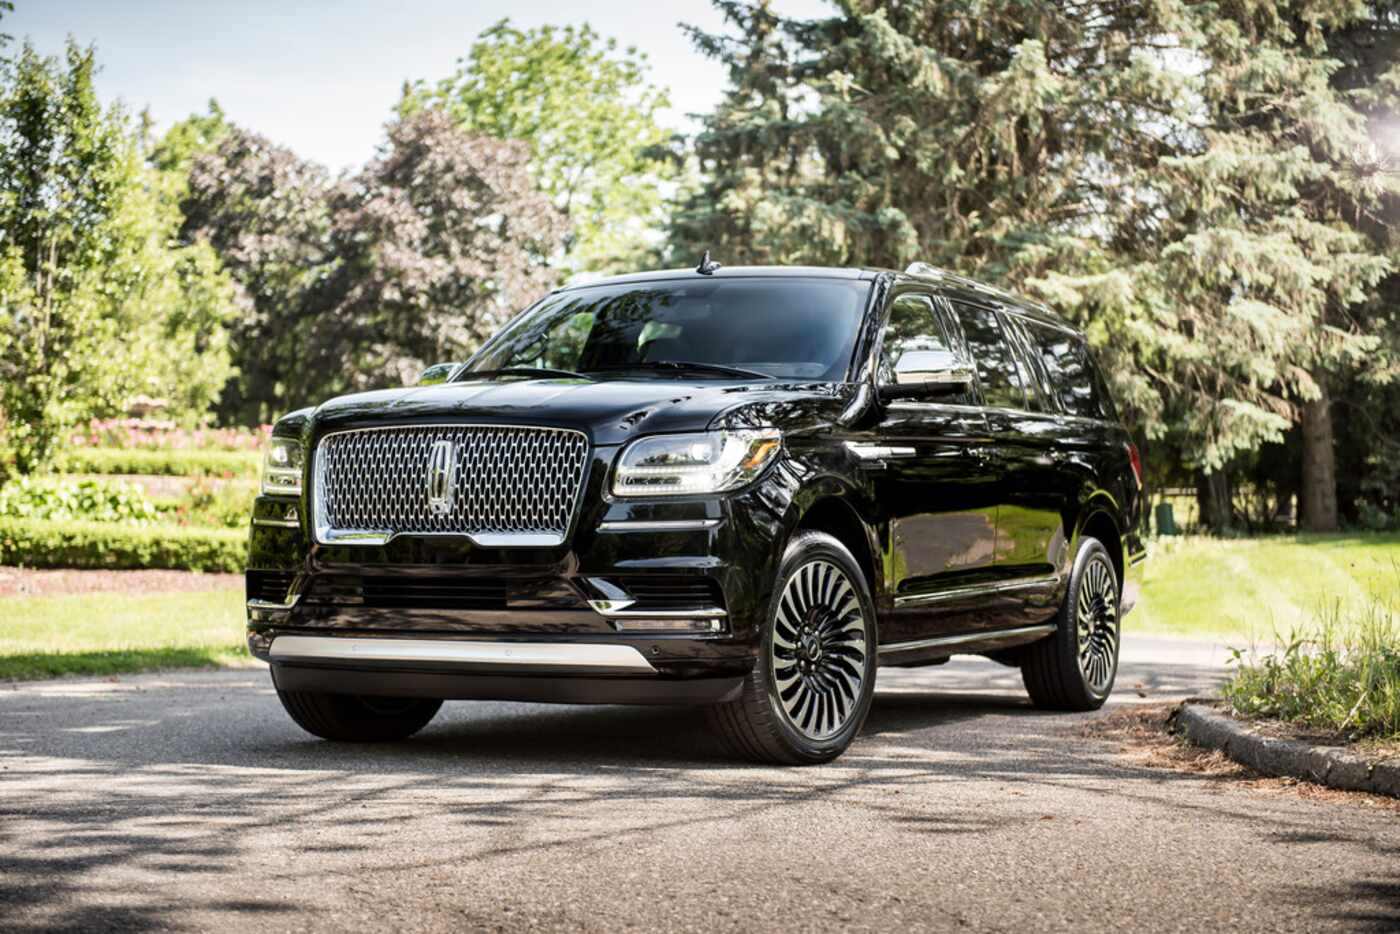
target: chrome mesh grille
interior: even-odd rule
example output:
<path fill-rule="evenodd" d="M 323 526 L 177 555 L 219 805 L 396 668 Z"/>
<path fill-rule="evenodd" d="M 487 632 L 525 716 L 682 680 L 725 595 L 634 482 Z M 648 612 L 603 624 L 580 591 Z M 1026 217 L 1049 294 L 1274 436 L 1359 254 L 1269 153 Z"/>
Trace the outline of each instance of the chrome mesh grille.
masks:
<path fill-rule="evenodd" d="M 316 453 L 314 503 L 318 538 L 324 542 L 381 543 L 396 534 L 466 534 L 482 545 L 556 545 L 564 542 L 573 516 L 590 449 L 585 434 L 572 430 L 531 427 L 483 426 L 426 426 L 352 431 L 329 435 L 322 440 Z M 455 487 L 435 509 L 429 500 L 433 450 L 449 442 Z"/>

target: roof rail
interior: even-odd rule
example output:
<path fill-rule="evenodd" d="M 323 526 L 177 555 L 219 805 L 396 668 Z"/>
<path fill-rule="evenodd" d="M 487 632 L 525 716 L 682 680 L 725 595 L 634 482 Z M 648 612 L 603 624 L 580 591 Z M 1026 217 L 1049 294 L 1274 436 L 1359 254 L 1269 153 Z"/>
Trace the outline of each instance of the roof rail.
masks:
<path fill-rule="evenodd" d="M 958 275 L 928 263 L 916 261 L 906 267 L 904 274 L 921 278 L 939 280 L 951 285 L 978 291 L 1010 302 L 1014 304 L 1031 307 L 1053 315 L 1056 314 L 1046 304 L 973 279 Z"/>
<path fill-rule="evenodd" d="M 904 271 L 908 275 L 924 278 L 941 279 L 950 275 L 944 270 L 931 264 L 917 261 L 908 265 Z"/>

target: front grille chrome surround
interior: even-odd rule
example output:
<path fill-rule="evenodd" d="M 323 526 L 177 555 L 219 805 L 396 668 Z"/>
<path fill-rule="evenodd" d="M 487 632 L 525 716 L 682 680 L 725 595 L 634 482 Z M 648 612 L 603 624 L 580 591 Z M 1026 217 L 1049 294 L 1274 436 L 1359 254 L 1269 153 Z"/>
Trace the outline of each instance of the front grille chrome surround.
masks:
<path fill-rule="evenodd" d="M 322 437 L 314 453 L 312 502 L 316 540 L 323 544 L 382 545 L 398 535 L 429 536 L 465 536 L 482 547 L 557 547 L 567 540 L 578 506 L 590 453 L 588 437 L 579 430 L 537 426 L 461 424 L 457 425 L 406 425 L 335 432 Z M 444 463 L 443 450 L 450 445 L 452 457 Z"/>

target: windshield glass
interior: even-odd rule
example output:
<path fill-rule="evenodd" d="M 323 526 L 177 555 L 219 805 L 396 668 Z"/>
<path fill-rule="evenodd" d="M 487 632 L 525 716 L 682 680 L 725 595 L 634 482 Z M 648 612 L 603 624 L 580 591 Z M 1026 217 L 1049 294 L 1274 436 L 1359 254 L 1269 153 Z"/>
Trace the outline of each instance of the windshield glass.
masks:
<path fill-rule="evenodd" d="M 590 287 L 549 296 L 490 342 L 465 374 L 525 367 L 591 373 L 643 374 L 673 377 L 677 374 L 733 379 L 737 374 L 697 367 L 693 372 L 665 364 L 684 363 L 735 368 L 777 378 L 832 381 L 844 379 L 871 283 L 857 280 L 737 278 Z"/>

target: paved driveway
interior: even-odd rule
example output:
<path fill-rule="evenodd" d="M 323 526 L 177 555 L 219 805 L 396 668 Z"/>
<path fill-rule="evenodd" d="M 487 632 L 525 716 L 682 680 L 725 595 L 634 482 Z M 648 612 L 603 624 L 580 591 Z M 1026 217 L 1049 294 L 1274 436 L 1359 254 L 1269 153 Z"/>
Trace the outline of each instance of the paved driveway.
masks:
<path fill-rule="evenodd" d="M 735 764 L 701 734 L 693 711 L 452 703 L 420 737 L 399 746 L 347 747 L 309 740 L 286 720 L 261 670 L 50 683 L 0 690 L 0 929 L 512 930 L 544 926 L 600 930 L 908 929 L 1030 931 L 1393 929 L 1400 925 L 1400 820 L 1393 811 L 1277 793 L 1134 765 L 1108 744 L 1079 737 L 1084 717 L 1039 714 L 1027 707 L 1014 671 L 972 659 L 919 671 L 886 671 L 865 733 L 846 756 L 828 767 L 785 770 Z M 1221 652 L 1193 644 L 1132 640 L 1117 704 L 1201 692 L 1218 676 Z"/>

